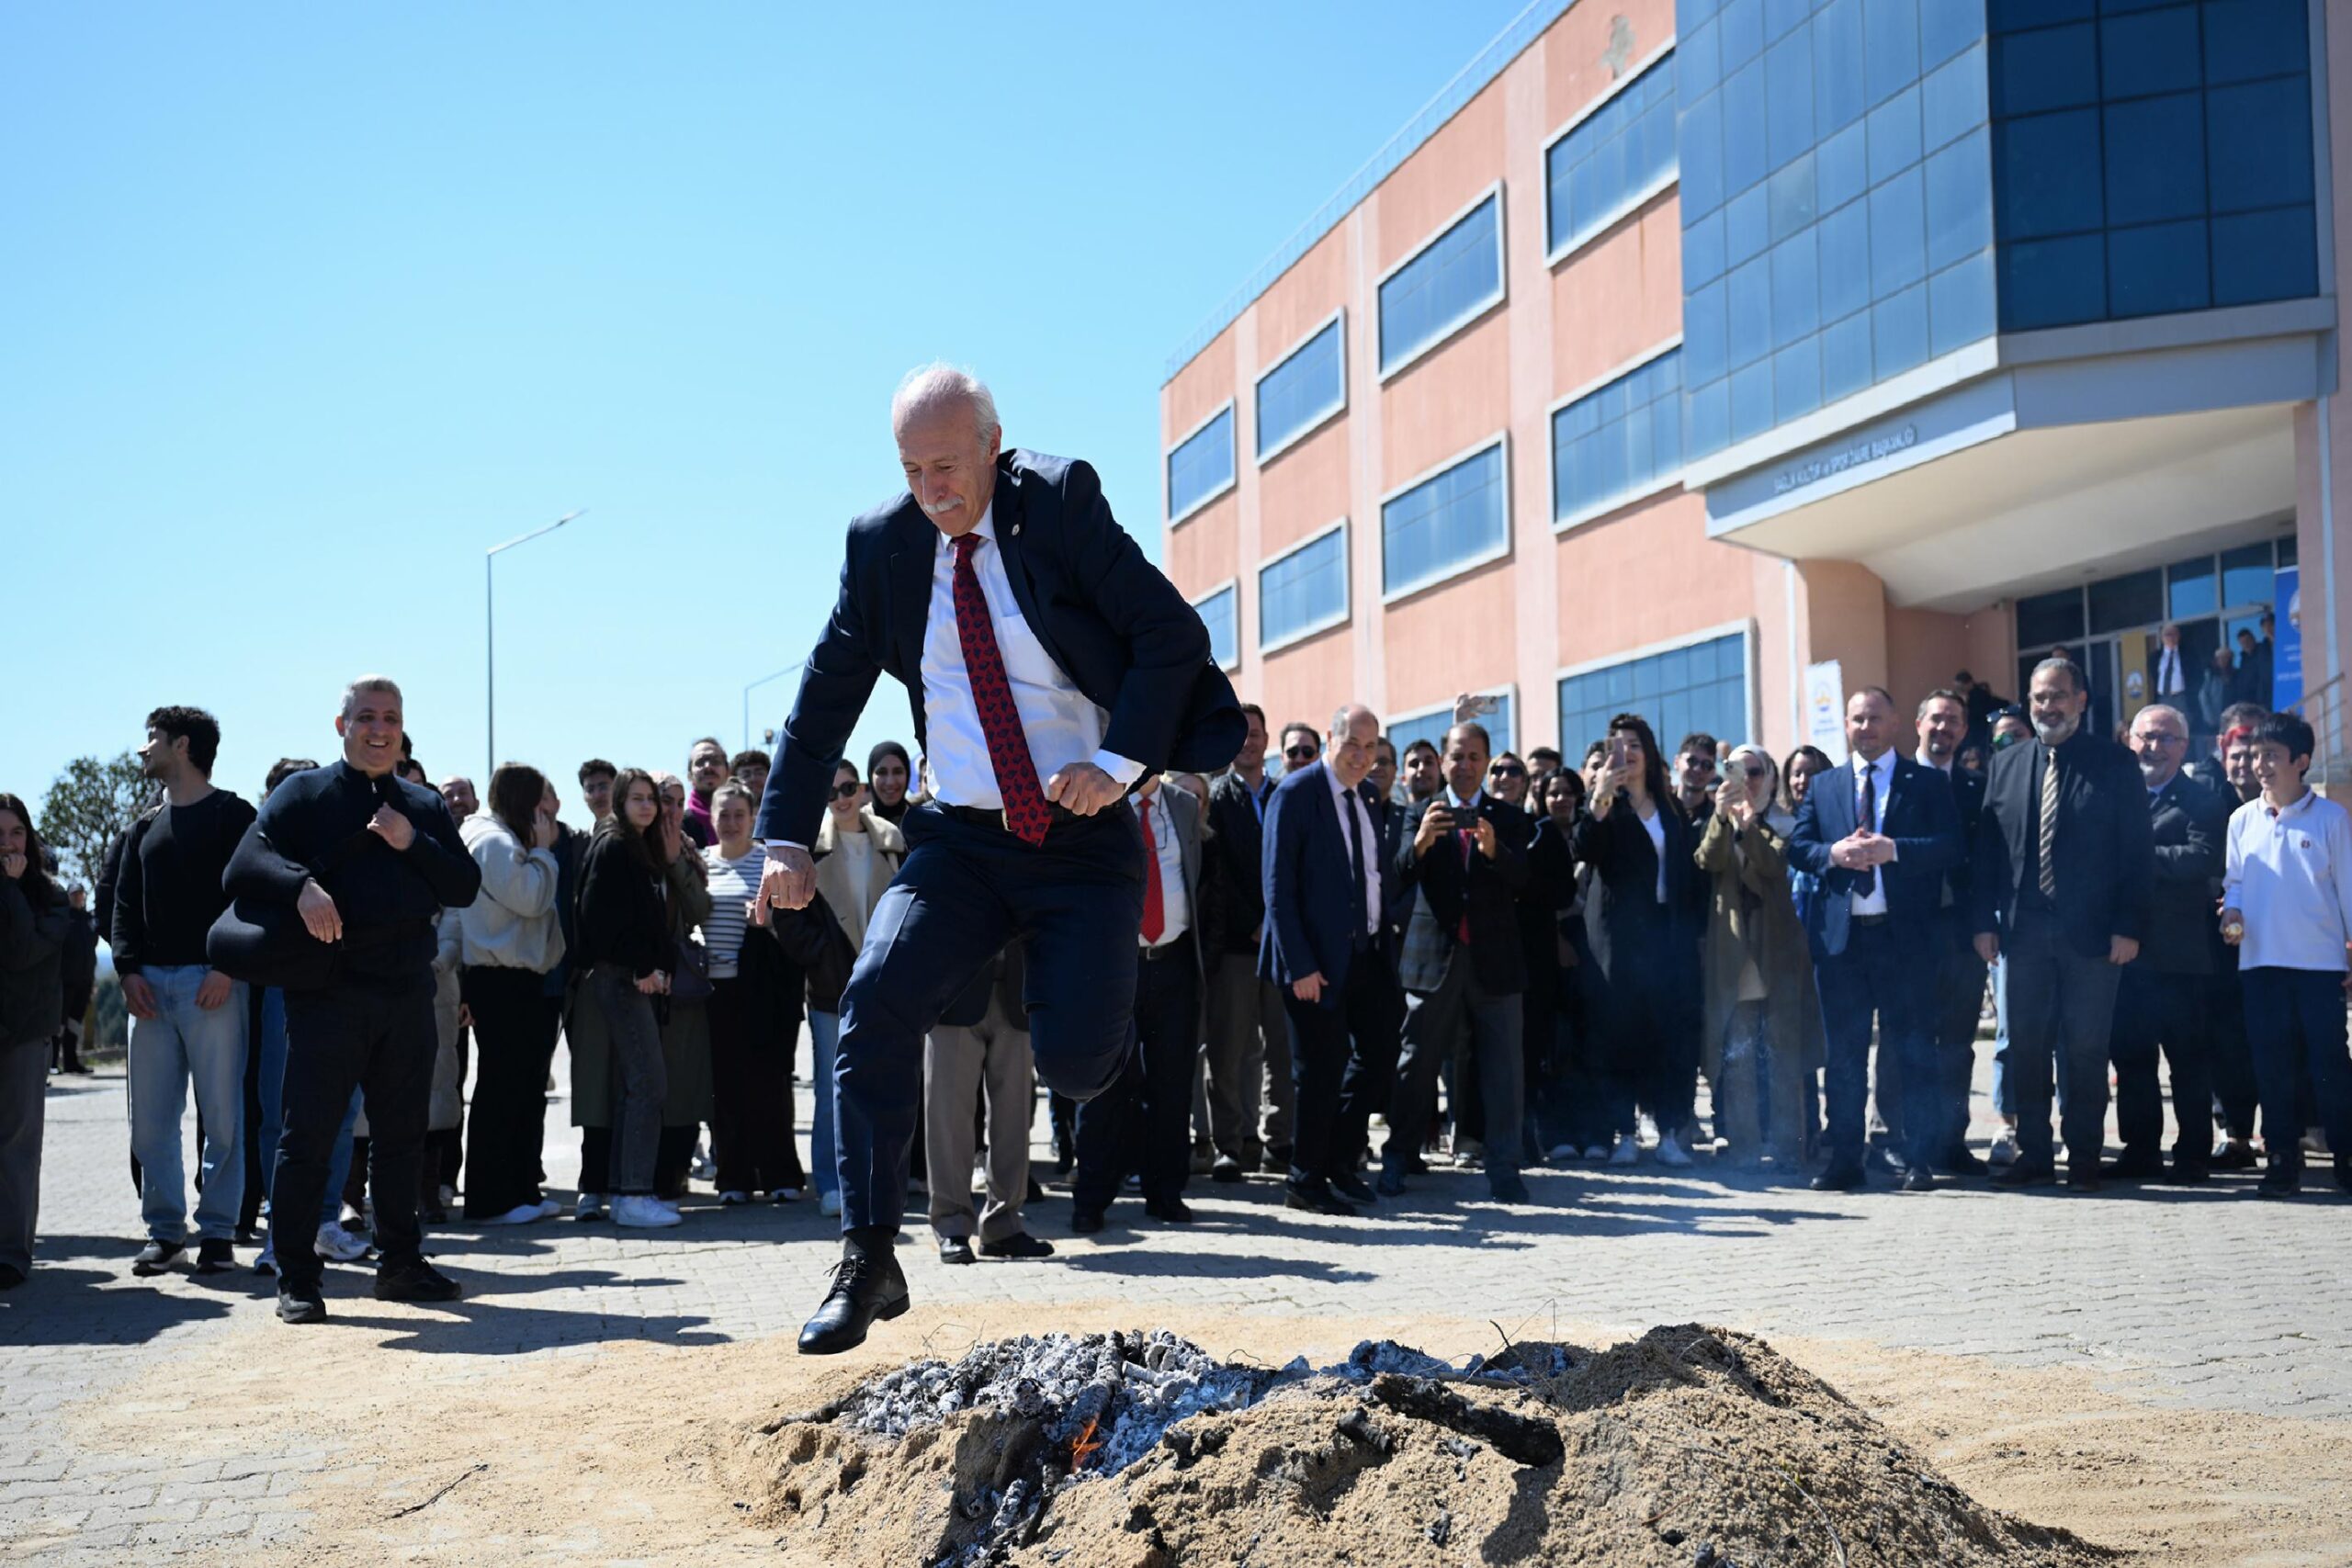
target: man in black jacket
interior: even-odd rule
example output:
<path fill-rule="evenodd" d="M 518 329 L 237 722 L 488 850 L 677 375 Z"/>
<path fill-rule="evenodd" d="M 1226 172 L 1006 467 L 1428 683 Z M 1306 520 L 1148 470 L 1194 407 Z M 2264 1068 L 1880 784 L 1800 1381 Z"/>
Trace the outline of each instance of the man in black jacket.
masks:
<path fill-rule="evenodd" d="M 1984 775 L 1954 766 L 1957 752 L 1968 732 L 1968 714 L 1957 693 L 1939 689 L 1922 701 L 1915 716 L 1919 745 L 1914 761 L 1942 774 L 1951 785 L 1959 820 L 1963 858 L 1946 872 L 1935 942 L 1938 964 L 1931 1033 L 1938 1069 L 1936 1097 L 1941 1118 L 1926 1144 L 1934 1168 L 1952 1174 L 1982 1175 L 1987 1168 L 1966 1145 L 1976 1036 L 1984 1001 L 1988 964 L 1976 953 L 1973 939 L 1967 853 L 1982 814 L 1985 783 Z"/>
<path fill-rule="evenodd" d="M 89 1070 L 79 1059 L 78 1049 L 82 1029 L 93 996 L 96 974 L 96 929 L 87 909 L 87 889 L 78 882 L 68 888 L 69 930 L 60 958 L 63 995 L 63 1021 L 53 1043 L 52 1068 L 62 1074 L 86 1075 Z"/>
<path fill-rule="evenodd" d="M 384 676 L 367 676 L 346 687 L 336 724 L 345 752 L 340 761 L 289 777 L 272 794 L 229 865 L 226 888 L 233 897 L 294 907 L 311 938 L 336 948 L 327 984 L 286 990 L 288 1053 L 283 1089 L 283 1130 L 272 1189 L 272 1230 L 280 1273 L 278 1315 L 288 1324 L 322 1322 L 322 1266 L 314 1247 L 330 1152 L 356 1087 L 363 1089 L 370 1129 L 370 1182 L 376 1200 L 375 1239 L 382 1256 L 373 1291 L 379 1300 L 447 1301 L 459 1288 L 424 1259 L 415 1198 L 437 1040 L 433 975 L 435 912 L 470 905 L 481 878 L 439 794 L 393 776 L 403 727 L 400 688 Z"/>
<path fill-rule="evenodd" d="M 1521 1140 L 1525 1101 L 1521 994 L 1528 985 L 1517 903 L 1529 880 L 1527 849 L 1534 831 L 1525 813 L 1485 792 L 1490 741 L 1483 725 L 1462 722 L 1447 732 L 1442 756 L 1448 788 L 1440 795 L 1409 807 L 1394 868 L 1400 882 L 1421 886 L 1441 936 L 1441 968 L 1432 989 L 1408 991 L 1408 1010 L 1378 1190 L 1388 1196 L 1403 1193 L 1406 1158 L 1420 1146 L 1438 1068 L 1466 1032 L 1477 1067 L 1484 1108 L 1485 1168 L 1491 1194 L 1499 1202 L 1528 1202 Z"/>
<path fill-rule="evenodd" d="M 2068 1185 L 2082 1191 L 2098 1189 L 2107 1100 L 2109 1040 L 2119 976 L 2137 956 L 2146 931 L 2154 866 L 2147 791 L 2132 757 L 2120 747 L 2082 728 L 2090 696 L 2081 669 L 2064 657 L 2052 657 L 2032 671 L 2028 702 L 2035 738 L 1996 753 L 1974 849 L 1972 881 L 1977 950 L 1987 962 L 2005 955 L 2010 1045 L 2007 1067 L 2019 1121 L 2018 1162 L 1995 1179 L 2003 1185 L 2043 1184 L 2055 1179 L 2050 1111 L 2053 1069 L 2067 1074 L 2063 1131 L 2069 1156 Z"/>
<path fill-rule="evenodd" d="M 2132 723 L 2132 743 L 2148 792 L 2154 848 L 2154 878 L 2145 942 L 2120 978 L 2109 1042 L 2122 1152 L 2105 1172 L 2109 1177 L 2138 1179 L 2162 1176 L 2162 1103 L 2155 1073 L 2159 1047 L 2167 1064 L 2179 1135 L 2174 1150 L 2174 1175 L 2184 1183 L 2206 1181 L 2211 1160 L 2210 1015 L 2215 919 L 2212 885 L 2222 873 L 2230 807 L 2222 798 L 2182 772 L 2190 733 L 2185 715 L 2167 704 L 2143 707 Z"/>
<path fill-rule="evenodd" d="M 1227 916 L 1217 951 L 1208 956 L 1206 1054 L 1208 1126 L 1216 1153 L 1209 1176 L 1219 1183 L 1238 1182 L 1250 1170 L 1287 1170 L 1290 1111 L 1289 1034 L 1280 988 L 1257 973 L 1257 953 L 1265 916 L 1261 875 L 1263 815 L 1274 784 L 1264 773 L 1269 734 L 1262 708 L 1247 703 L 1240 708 L 1248 726 L 1241 750 L 1210 788 L 1208 855 L 1216 863 Z M 1277 1147 L 1264 1147 L 1261 1140 L 1261 1100 L 1268 1100 L 1267 1129 Z"/>

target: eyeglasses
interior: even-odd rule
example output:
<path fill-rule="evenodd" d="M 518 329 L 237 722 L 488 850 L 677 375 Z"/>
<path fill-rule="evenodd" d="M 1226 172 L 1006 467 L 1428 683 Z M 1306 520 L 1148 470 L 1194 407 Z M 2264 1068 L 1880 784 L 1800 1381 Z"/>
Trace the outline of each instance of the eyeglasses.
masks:
<path fill-rule="evenodd" d="M 1312 760 L 1317 754 L 1316 749 L 1310 746 L 1302 745 L 1286 748 L 1282 753 L 1286 761 L 1298 761 Z"/>
<path fill-rule="evenodd" d="M 1521 764 L 1497 763 L 1490 766 L 1488 772 L 1490 776 L 1502 777 L 1524 777 L 1527 770 Z"/>
<path fill-rule="evenodd" d="M 852 798 L 864 787 L 860 783 L 852 782 L 835 785 L 832 794 L 832 798 L 839 800 Z"/>
<path fill-rule="evenodd" d="M 1752 763 L 1744 766 L 1741 771 L 1746 777 L 1752 779 L 1767 776 L 1768 770 L 1762 763 Z"/>

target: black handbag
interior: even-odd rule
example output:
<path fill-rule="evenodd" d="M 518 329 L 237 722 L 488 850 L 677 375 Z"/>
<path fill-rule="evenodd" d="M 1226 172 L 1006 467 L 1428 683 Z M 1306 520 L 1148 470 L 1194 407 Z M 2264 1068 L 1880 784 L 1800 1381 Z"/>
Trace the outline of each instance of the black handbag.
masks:
<path fill-rule="evenodd" d="M 714 985 L 710 976 L 710 958 L 707 949 L 688 937 L 679 937 L 674 940 L 676 958 L 670 978 L 669 997 L 680 1000 L 706 1000 L 714 994 Z"/>

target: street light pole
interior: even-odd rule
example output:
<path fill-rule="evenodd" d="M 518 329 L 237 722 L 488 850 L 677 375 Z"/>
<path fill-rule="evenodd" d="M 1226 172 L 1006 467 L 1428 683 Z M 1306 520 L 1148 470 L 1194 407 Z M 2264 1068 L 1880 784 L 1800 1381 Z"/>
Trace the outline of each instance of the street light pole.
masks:
<path fill-rule="evenodd" d="M 490 776 L 495 771 L 494 676 L 494 558 L 499 554 L 552 532 L 583 514 L 587 509 L 577 509 L 536 530 L 488 548 L 485 553 L 485 592 L 486 764 L 481 787 L 486 792 Z"/>
<path fill-rule="evenodd" d="M 750 749 L 749 735 L 750 725 L 749 713 L 749 700 L 751 693 L 758 687 L 799 671 L 804 667 L 799 664 L 795 664 L 763 676 L 744 686 L 742 693 L 742 748 Z"/>

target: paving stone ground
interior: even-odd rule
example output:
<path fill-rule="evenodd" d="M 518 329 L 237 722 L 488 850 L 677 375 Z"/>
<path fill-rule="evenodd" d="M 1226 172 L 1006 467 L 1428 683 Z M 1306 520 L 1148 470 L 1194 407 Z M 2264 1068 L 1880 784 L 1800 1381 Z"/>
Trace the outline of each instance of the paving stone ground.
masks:
<path fill-rule="evenodd" d="M 1711 1169 L 1645 1165 L 1530 1172 L 1534 1207 L 1487 1205 L 1477 1175 L 1437 1174 L 1378 1216 L 1342 1222 L 1286 1212 L 1271 1179 L 1232 1188 L 1193 1183 L 1198 1223 L 1184 1230 L 1142 1224 L 1139 1203 L 1121 1201 L 1100 1237 L 1071 1238 L 1059 1196 L 1033 1210 L 1033 1227 L 1061 1248 L 1046 1264 L 942 1269 L 918 1226 L 902 1256 L 920 1302 L 1125 1300 L 1146 1322 L 1153 1306 L 1365 1316 L 1475 1315 L 1532 1333 L 1550 1319 L 1638 1327 L 1698 1319 L 1772 1335 L 1853 1337 L 2019 1365 L 2085 1367 L 2143 1401 L 2344 1420 L 2352 1440 L 2352 1317 L 2344 1285 L 2352 1202 L 2318 1194 L 2288 1204 L 2254 1200 L 2247 1177 L 2200 1189 L 2110 1187 L 2098 1194 L 1996 1192 L 1971 1182 L 1929 1194 L 1824 1195 Z M 126 1161 L 124 1100 L 119 1072 L 51 1084 L 40 1245 L 34 1280 L 0 1302 L 0 1562 L 219 1561 L 302 1529 L 296 1495 L 330 1457 L 295 1445 L 227 1461 L 77 1451 L 64 1413 L 84 1402 L 185 1401 L 170 1365 L 223 1335 L 269 1324 L 274 1287 L 250 1273 L 138 1280 L 128 1267 L 141 1236 Z M 709 1344 L 792 1332 L 819 1298 L 838 1244 L 813 1204 L 718 1209 L 704 1195 L 675 1231 L 630 1234 L 561 1219 L 521 1229 L 437 1228 L 428 1249 L 468 1290 L 468 1301 L 390 1339 L 385 1355 L 428 1354 L 436 1379 L 512 1354 L 590 1355 L 619 1340 Z M 565 1197 L 577 1168 L 577 1142 L 558 1099 L 550 1110 L 547 1168 Z M 368 1274 L 331 1269 L 328 1304 L 359 1313 Z"/>

